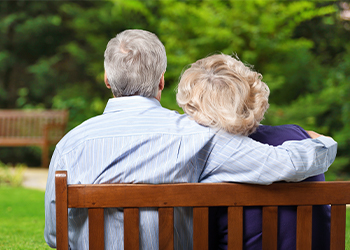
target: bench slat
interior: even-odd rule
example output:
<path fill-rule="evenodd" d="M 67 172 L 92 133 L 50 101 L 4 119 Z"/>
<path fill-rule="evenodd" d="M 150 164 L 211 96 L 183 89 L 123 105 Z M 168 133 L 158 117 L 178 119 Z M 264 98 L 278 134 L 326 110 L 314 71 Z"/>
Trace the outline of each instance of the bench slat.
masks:
<path fill-rule="evenodd" d="M 1 145 L 12 146 L 23 146 L 34 145 L 38 145 L 40 146 L 44 144 L 44 138 L 40 138 L 36 137 L 35 138 L 31 137 L 30 138 L 26 137 L 17 138 L 3 137 L 0 139 L 1 141 Z"/>
<path fill-rule="evenodd" d="M 332 205 L 331 210 L 331 235 L 330 242 L 331 246 L 330 249 L 332 250 L 345 249 L 345 237 L 346 217 L 346 205 Z"/>
<path fill-rule="evenodd" d="M 239 249 L 243 249 L 243 207 L 228 207 L 228 249 L 231 250 Z"/>
<path fill-rule="evenodd" d="M 168 250 L 173 250 L 174 248 L 174 209 L 172 208 L 160 208 L 158 209 L 159 217 L 159 249 Z"/>
<path fill-rule="evenodd" d="M 278 207 L 274 206 L 265 206 L 267 207 L 263 207 L 262 236 L 262 249 L 265 250 L 277 250 L 277 236 L 278 230 L 277 232 L 278 226 L 278 222 L 277 224 L 278 218 Z"/>
<path fill-rule="evenodd" d="M 139 209 L 137 208 L 124 208 L 124 249 L 127 250 L 132 250 L 139 249 Z"/>
<path fill-rule="evenodd" d="M 304 205 L 342 204 L 343 203 L 350 204 L 350 186 L 348 182 L 321 182 L 317 183 L 313 182 L 303 183 L 276 183 L 268 186 L 260 185 L 238 184 L 229 183 L 206 184 L 163 184 L 161 189 L 157 189 L 157 185 L 140 184 L 134 185 L 130 184 L 118 185 L 118 187 L 108 184 L 104 184 L 97 187 L 93 185 L 71 185 L 68 192 L 72 199 L 69 205 L 71 207 L 162 207 L 177 206 L 181 207 L 188 206 L 192 207 L 195 206 L 228 206 L 232 205 L 239 206 Z M 109 196 L 105 196 L 106 189 L 108 189 Z M 216 189 L 216 194 L 211 191 Z M 207 197 L 202 197 L 204 192 Z M 343 190 L 342 194 L 337 190 Z M 83 199 L 84 195 L 89 194 Z M 333 193 L 337 193 L 336 197 Z"/>
<path fill-rule="evenodd" d="M 208 249 L 208 214 L 209 210 L 208 207 L 196 207 L 194 208 L 193 209 L 193 249 L 195 250 L 199 250 Z"/>
<path fill-rule="evenodd" d="M 297 209 L 297 232 L 296 237 L 297 235 L 296 244 L 296 248 L 299 249 L 311 249 L 312 243 L 312 234 L 309 232 L 312 232 L 312 206 L 298 206 Z"/>
<path fill-rule="evenodd" d="M 89 224 L 89 250 L 97 250 L 104 249 L 104 209 L 102 208 L 98 209 L 94 208 L 90 208 L 89 210 L 88 208 Z"/>

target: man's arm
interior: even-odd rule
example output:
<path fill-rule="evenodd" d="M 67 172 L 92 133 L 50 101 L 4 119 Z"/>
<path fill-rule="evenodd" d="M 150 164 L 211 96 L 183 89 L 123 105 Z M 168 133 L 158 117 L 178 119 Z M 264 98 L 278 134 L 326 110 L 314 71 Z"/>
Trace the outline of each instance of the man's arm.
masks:
<path fill-rule="evenodd" d="M 45 224 L 44 235 L 46 243 L 52 248 L 56 248 L 56 212 L 55 189 L 55 171 L 56 171 L 59 159 L 59 154 L 57 148 L 56 148 L 53 155 L 50 163 L 48 176 L 45 194 Z"/>
<path fill-rule="evenodd" d="M 315 139 L 308 139 L 300 141 L 300 144 L 304 142 L 303 147 L 299 147 L 298 141 L 291 141 L 283 143 L 282 145 L 289 149 L 292 148 L 290 152 L 291 158 L 293 162 L 296 169 L 300 174 L 295 177 L 291 177 L 288 181 L 299 181 L 311 176 L 314 176 L 326 172 L 335 159 L 337 151 L 337 143 L 330 137 L 326 136 L 322 136 L 318 134 Z M 307 148 L 308 142 L 316 142 L 319 144 L 312 144 L 311 148 Z M 303 161 L 301 162 L 296 161 L 299 157 Z"/>
<path fill-rule="evenodd" d="M 331 137 L 320 136 L 315 139 L 307 139 L 299 141 L 288 141 L 277 147 L 274 147 L 259 143 L 247 137 L 241 136 L 234 136 L 220 131 L 213 140 L 213 147 L 207 150 L 211 153 L 207 158 L 206 166 L 200 178 L 199 182 L 240 182 L 245 183 L 268 184 L 278 181 L 300 181 L 308 177 L 324 173 L 333 162 L 335 158 L 337 149 L 337 144 Z"/>

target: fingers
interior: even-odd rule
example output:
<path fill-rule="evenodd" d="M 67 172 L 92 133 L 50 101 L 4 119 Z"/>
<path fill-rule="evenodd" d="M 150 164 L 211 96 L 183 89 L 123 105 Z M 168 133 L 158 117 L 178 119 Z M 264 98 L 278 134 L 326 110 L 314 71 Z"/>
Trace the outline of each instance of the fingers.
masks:
<path fill-rule="evenodd" d="M 323 135 L 317 133 L 313 131 L 306 131 L 312 139 L 318 138 L 319 137 Z"/>

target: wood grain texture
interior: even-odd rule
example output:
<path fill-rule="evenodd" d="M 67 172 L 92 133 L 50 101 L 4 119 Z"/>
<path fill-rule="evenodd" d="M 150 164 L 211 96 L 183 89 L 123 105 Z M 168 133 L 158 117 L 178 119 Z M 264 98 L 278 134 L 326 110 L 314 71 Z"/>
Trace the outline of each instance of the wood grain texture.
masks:
<path fill-rule="evenodd" d="M 159 249 L 166 250 L 173 250 L 174 248 L 174 209 L 172 208 L 160 208 L 158 209 L 159 217 Z"/>
<path fill-rule="evenodd" d="M 254 206 L 295 205 L 350 204 L 350 186 L 349 182 L 303 182 L 301 183 L 275 183 L 267 186 L 261 185 L 240 184 L 226 183 L 209 184 L 205 183 L 185 184 L 164 184 L 160 185 L 134 184 L 124 184 L 76 185 L 71 185 L 68 191 L 70 197 L 72 197 L 69 203 L 69 207 L 160 207 L 187 206 L 191 207 L 196 206 Z M 318 195 L 322 192 L 322 196 Z"/>
<path fill-rule="evenodd" d="M 88 210 L 89 222 L 89 250 L 97 250 L 104 249 L 104 209 L 100 208 L 101 209 L 95 208 L 91 208 Z"/>
<path fill-rule="evenodd" d="M 195 250 L 199 250 L 208 249 L 208 217 L 209 211 L 208 207 L 195 207 L 197 208 L 193 208 L 193 249 Z"/>
<path fill-rule="evenodd" d="M 132 250 L 139 249 L 139 209 L 137 208 L 125 208 L 124 211 L 124 249 L 127 250 Z"/>
<path fill-rule="evenodd" d="M 274 206 L 267 206 L 263 208 L 262 231 L 262 249 L 265 250 L 277 250 L 277 246 L 278 220 L 278 207 Z"/>
<path fill-rule="evenodd" d="M 296 248 L 297 250 L 302 249 L 311 249 L 312 245 L 312 206 L 298 206 L 297 209 L 297 231 Z"/>
<path fill-rule="evenodd" d="M 228 249 L 231 250 L 239 249 L 243 249 L 243 207 L 228 207 Z"/>
<path fill-rule="evenodd" d="M 346 205 L 332 205 L 331 210 L 331 235 L 330 242 L 331 246 L 330 249 L 333 250 L 341 250 L 345 249 L 345 237 L 346 217 Z"/>
<path fill-rule="evenodd" d="M 68 250 L 68 208 L 67 204 L 68 200 L 67 189 L 67 171 L 56 171 L 55 176 L 55 183 L 56 205 L 56 232 L 57 250 Z"/>

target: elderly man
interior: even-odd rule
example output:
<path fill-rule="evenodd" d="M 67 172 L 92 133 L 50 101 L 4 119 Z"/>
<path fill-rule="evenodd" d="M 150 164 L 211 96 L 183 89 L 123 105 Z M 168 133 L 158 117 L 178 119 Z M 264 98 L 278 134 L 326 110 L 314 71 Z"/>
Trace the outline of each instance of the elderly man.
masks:
<path fill-rule="evenodd" d="M 267 184 L 280 180 L 297 181 L 325 172 L 336 156 L 336 143 L 332 138 L 316 135 L 317 139 L 285 142 L 281 147 L 272 147 L 261 144 L 245 136 L 237 136 L 200 125 L 186 116 L 163 108 L 159 102 L 164 85 L 164 75 L 166 68 L 166 55 L 164 46 L 154 34 L 140 30 L 126 30 L 109 41 L 105 54 L 105 84 L 112 92 L 115 98 L 109 100 L 103 114 L 86 121 L 71 131 L 57 144 L 50 166 L 45 197 L 45 240 L 52 247 L 56 247 L 54 176 L 55 170 L 67 170 L 69 174 L 68 184 L 127 183 L 158 183 L 201 182 L 209 178 L 213 183 L 225 180 L 236 182 Z M 88 249 L 88 215 L 85 209 L 69 209 L 69 242 L 71 249 Z M 158 249 L 158 213 L 152 209 L 143 209 L 140 213 L 140 249 Z M 123 249 L 123 215 L 121 209 L 105 209 L 106 249 Z M 179 209 L 175 213 L 175 249 L 192 249 L 191 209 Z M 214 178 L 210 178 L 212 171 L 216 173 Z"/>

